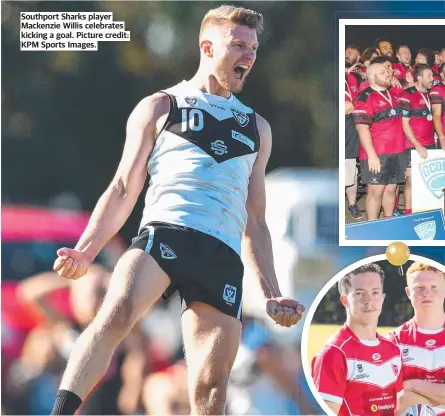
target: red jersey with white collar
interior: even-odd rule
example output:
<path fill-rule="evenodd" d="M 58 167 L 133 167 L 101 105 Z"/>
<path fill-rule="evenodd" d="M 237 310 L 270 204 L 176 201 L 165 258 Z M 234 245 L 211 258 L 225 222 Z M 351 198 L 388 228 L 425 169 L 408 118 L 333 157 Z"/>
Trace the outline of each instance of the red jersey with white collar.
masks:
<path fill-rule="evenodd" d="M 369 86 L 368 88 L 359 94 L 355 103 L 353 115 L 356 125 L 361 124 L 369 125 L 374 149 L 377 155 L 402 153 L 405 150 L 404 137 L 401 120 L 402 116 L 402 109 L 399 102 L 399 97 L 403 90 L 393 88 L 383 91 L 378 91 Z M 359 156 L 361 160 L 369 158 L 361 145 Z"/>
<path fill-rule="evenodd" d="M 431 104 L 441 104 L 441 112 L 442 116 L 441 118 L 443 134 L 445 134 L 445 85 L 442 83 L 440 84 L 432 87 L 431 91 L 430 92 L 430 96 Z"/>
<path fill-rule="evenodd" d="M 345 324 L 328 342 L 319 354 L 312 361 L 312 376 L 316 387 L 323 399 L 340 404 L 339 416 L 352 415 L 393 415 L 397 404 L 397 400 L 403 393 L 403 387 L 401 371 L 402 362 L 399 348 L 394 344 L 376 333 L 376 342 L 372 346 L 369 342 L 362 341 L 355 335 L 349 327 Z"/>
<path fill-rule="evenodd" d="M 402 356 L 403 367 L 402 372 L 403 376 L 403 380 L 415 379 L 419 379 L 435 383 L 445 383 L 445 330 L 442 328 L 438 330 L 427 330 L 419 328 L 413 318 L 389 334 L 388 338 L 399 346 Z M 439 406 L 432 408 L 437 415 L 445 415 L 445 406 Z"/>
<path fill-rule="evenodd" d="M 409 123 L 414 135 L 422 146 L 435 145 L 434 134 L 434 127 L 431 114 L 431 103 L 428 92 L 421 92 L 414 86 L 405 90 L 400 97 L 400 101 L 403 111 L 403 117 L 410 117 Z M 415 147 L 408 139 L 405 139 L 405 148 L 407 149 Z"/>

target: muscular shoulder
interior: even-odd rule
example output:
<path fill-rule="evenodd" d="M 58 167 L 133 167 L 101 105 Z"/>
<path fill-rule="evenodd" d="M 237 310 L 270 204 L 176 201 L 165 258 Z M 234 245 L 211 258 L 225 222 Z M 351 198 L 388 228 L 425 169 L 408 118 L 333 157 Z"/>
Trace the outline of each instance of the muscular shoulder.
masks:
<path fill-rule="evenodd" d="M 255 113 L 258 132 L 262 141 L 263 140 L 271 141 L 272 137 L 271 128 L 269 123 L 261 116 L 257 113 Z"/>
<path fill-rule="evenodd" d="M 160 118 L 166 115 L 170 112 L 170 97 L 164 93 L 156 93 L 142 99 L 135 107 L 130 116 L 128 122 L 128 126 L 141 126 L 149 124 L 155 125 Z"/>

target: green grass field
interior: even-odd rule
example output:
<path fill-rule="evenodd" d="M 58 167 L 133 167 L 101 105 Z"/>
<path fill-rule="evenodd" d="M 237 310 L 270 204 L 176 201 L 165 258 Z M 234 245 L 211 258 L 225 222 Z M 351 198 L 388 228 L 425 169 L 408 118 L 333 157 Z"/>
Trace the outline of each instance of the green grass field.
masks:
<path fill-rule="evenodd" d="M 312 324 L 309 329 L 308 346 L 308 354 L 309 368 L 312 359 L 322 348 L 328 340 L 342 325 L 334 325 Z M 384 336 L 395 328 L 391 327 L 378 327 L 378 333 L 383 336 Z"/>

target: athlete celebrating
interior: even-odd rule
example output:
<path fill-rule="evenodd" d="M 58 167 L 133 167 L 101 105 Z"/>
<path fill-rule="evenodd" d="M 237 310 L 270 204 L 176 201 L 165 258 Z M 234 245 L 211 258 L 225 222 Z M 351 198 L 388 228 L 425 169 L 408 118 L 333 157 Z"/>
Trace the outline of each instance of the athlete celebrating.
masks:
<path fill-rule="evenodd" d="M 270 235 L 265 220 L 265 169 L 271 150 L 271 129 L 266 121 L 233 95 L 240 91 L 255 62 L 258 47 L 257 32 L 263 24 L 262 14 L 240 7 L 222 6 L 208 12 L 202 22 L 199 38 L 200 66 L 192 79 L 143 99 L 130 115 L 127 126 L 127 137 L 121 161 L 111 184 L 99 200 L 85 231 L 74 249 L 61 248 L 53 268 L 63 277 L 74 279 L 82 277 L 104 245 L 123 225 L 132 211 L 146 180 L 148 170 L 151 180 L 138 236 L 116 266 L 102 306 L 92 324 L 80 335 L 63 377 L 52 414 L 72 415 L 105 372 L 115 348 L 144 312 L 163 294 L 167 296 L 178 290 L 183 303 L 182 320 L 185 352 L 187 360 L 190 404 L 192 414 L 222 414 L 224 409 L 228 379 L 238 348 L 241 333 L 243 264 L 240 257 L 242 241 L 248 265 L 256 274 L 264 293 L 266 310 L 278 325 L 291 326 L 298 322 L 304 309 L 297 301 L 282 297 L 274 270 Z"/>

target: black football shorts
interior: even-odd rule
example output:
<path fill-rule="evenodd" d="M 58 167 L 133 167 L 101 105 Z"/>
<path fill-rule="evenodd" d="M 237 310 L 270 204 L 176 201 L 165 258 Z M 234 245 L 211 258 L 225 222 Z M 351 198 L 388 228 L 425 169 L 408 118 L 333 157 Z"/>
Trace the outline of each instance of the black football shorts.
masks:
<path fill-rule="evenodd" d="M 183 312 L 192 302 L 199 301 L 212 306 L 226 314 L 242 320 L 242 283 L 244 271 L 244 267 L 240 257 L 233 249 L 215 237 L 187 227 L 160 222 L 153 222 L 146 225 L 133 240 L 128 250 L 138 248 L 143 250 L 151 255 L 171 280 L 171 284 L 164 294 L 164 299 L 169 299 L 177 290 L 180 294 Z"/>
<path fill-rule="evenodd" d="M 396 184 L 405 182 L 406 164 L 406 159 L 404 153 L 399 153 L 395 154 L 391 154 L 379 155 L 381 166 L 380 173 L 374 173 L 369 170 L 368 159 L 360 160 L 361 176 L 363 184 L 380 185 Z"/>

